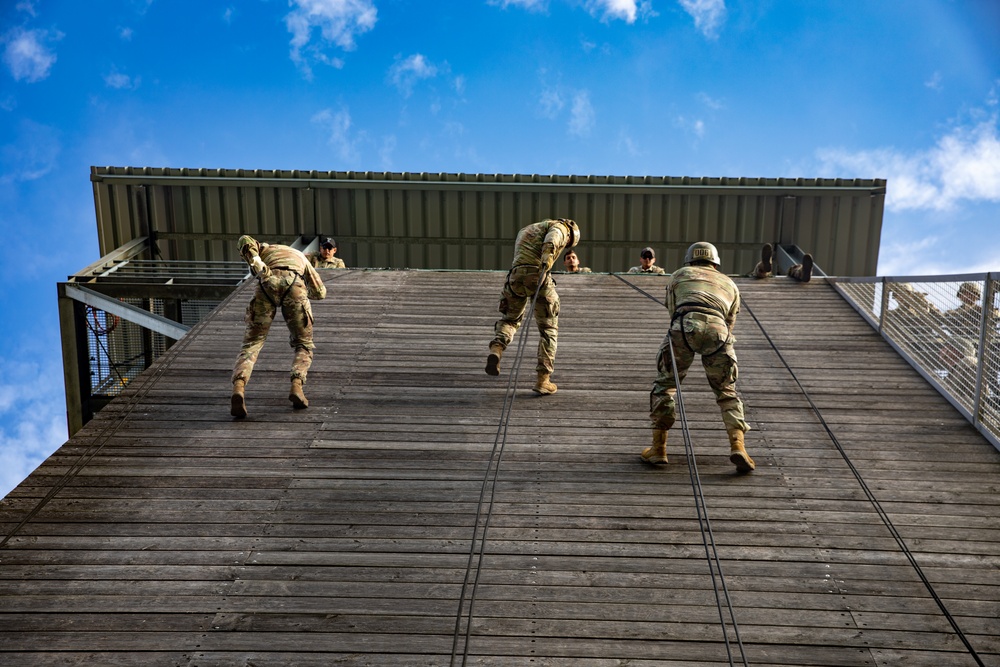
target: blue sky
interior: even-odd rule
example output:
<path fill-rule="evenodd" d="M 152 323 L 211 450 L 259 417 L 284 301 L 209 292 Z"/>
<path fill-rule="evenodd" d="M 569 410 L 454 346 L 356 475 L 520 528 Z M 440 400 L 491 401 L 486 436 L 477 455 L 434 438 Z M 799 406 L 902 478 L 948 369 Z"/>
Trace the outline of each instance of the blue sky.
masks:
<path fill-rule="evenodd" d="M 237 0 L 102 0 L 7 0 L 0 9 L 0 210 L 7 278 L 0 297 L 0 494 L 5 494 L 67 439 L 55 284 L 99 257 L 89 169 L 91 165 L 176 167 L 570 174 L 887 178 L 888 189 L 878 273 L 886 276 L 1000 271 L 1000 3 L 993 0 L 870 2 L 778 0 Z"/>

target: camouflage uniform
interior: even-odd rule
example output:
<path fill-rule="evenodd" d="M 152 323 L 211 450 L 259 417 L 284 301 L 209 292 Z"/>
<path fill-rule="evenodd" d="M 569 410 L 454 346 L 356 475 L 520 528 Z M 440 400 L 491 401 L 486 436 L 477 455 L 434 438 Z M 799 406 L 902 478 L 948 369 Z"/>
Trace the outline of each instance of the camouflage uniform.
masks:
<path fill-rule="evenodd" d="M 956 395 L 963 399 L 963 403 L 967 402 L 974 403 L 978 367 L 977 344 L 974 340 L 961 336 L 951 336 L 944 341 L 940 353 L 940 359 L 947 372 L 945 383 Z"/>
<path fill-rule="evenodd" d="M 927 299 L 926 293 L 916 291 L 909 283 L 891 283 L 890 291 L 897 303 L 897 307 L 891 310 L 898 316 L 902 316 L 908 320 L 932 318 L 937 319 L 941 314 L 938 308 Z"/>
<path fill-rule="evenodd" d="M 537 354 L 536 372 L 553 373 L 557 345 L 558 321 L 560 302 L 553 279 L 547 273 L 542 286 L 538 288 L 539 277 L 543 247 L 547 242 L 553 245 L 552 257 L 556 257 L 566 248 L 570 241 L 569 227 L 556 220 L 546 220 L 523 227 L 516 238 L 513 262 L 502 291 L 499 310 L 502 316 L 495 324 L 495 341 L 505 348 L 509 345 L 522 322 L 526 305 L 539 289 L 534 314 L 540 337 Z"/>
<path fill-rule="evenodd" d="M 291 379 L 299 379 L 304 383 L 313 359 L 313 318 L 310 299 L 323 299 L 326 295 L 326 289 L 320 277 L 300 251 L 284 245 L 260 244 L 258 255 L 271 271 L 268 277 L 259 276 L 256 291 L 246 310 L 246 325 L 242 347 L 233 370 L 232 381 L 242 380 L 248 382 L 260 351 L 264 343 L 279 306 L 290 333 L 289 343 L 295 352 L 291 370 Z"/>
<path fill-rule="evenodd" d="M 328 260 L 323 259 L 322 255 L 318 252 L 317 252 L 307 254 L 306 256 L 310 263 L 314 268 L 321 269 L 329 268 L 340 269 L 346 268 L 345 262 L 341 259 L 335 256 Z"/>
<path fill-rule="evenodd" d="M 750 431 L 745 419 L 743 404 L 736 392 L 738 368 L 732 332 L 740 306 L 740 292 L 731 279 L 711 266 L 683 266 L 672 274 L 667 287 L 667 308 L 672 314 L 670 329 L 659 349 L 657 362 L 658 374 L 650 395 L 650 418 L 654 429 L 668 430 L 676 421 L 676 382 L 673 374 L 669 346 L 673 349 L 679 375 L 678 381 L 682 383 L 697 353 L 701 355 L 708 380 L 715 394 L 727 430 Z"/>
<path fill-rule="evenodd" d="M 646 274 L 665 275 L 666 273 L 665 269 L 654 264 L 647 269 L 645 269 L 641 266 L 637 266 L 631 267 L 628 271 L 629 274 Z"/>

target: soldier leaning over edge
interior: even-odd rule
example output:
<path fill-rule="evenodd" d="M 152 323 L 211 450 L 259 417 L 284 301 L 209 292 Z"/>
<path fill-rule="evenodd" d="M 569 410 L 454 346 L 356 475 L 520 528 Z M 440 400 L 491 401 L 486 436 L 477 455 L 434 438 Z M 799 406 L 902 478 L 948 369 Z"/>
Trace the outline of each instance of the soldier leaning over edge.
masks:
<path fill-rule="evenodd" d="M 300 251 L 285 245 L 261 243 L 244 234 L 238 241 L 239 252 L 258 280 L 256 291 L 246 310 L 246 325 L 241 350 L 236 360 L 232 376 L 231 416 L 239 418 L 246 417 L 245 388 L 279 306 L 290 334 L 289 342 L 295 353 L 291 369 L 291 384 L 289 399 L 296 410 L 308 407 L 308 401 L 302 392 L 313 357 L 313 318 L 310 299 L 323 299 L 326 295 L 326 289 L 319 275 Z"/>
<path fill-rule="evenodd" d="M 558 333 L 559 297 L 550 273 L 554 261 L 564 249 L 576 246 L 580 239 L 579 227 L 575 221 L 567 219 L 549 219 L 523 227 L 516 237 L 513 261 L 504 285 L 499 306 L 501 317 L 494 325 L 495 336 L 489 347 L 490 351 L 486 366 L 486 373 L 493 376 L 499 375 L 499 365 L 502 354 L 521 325 L 527 303 L 538 293 L 534 314 L 540 337 L 537 354 L 537 381 L 533 391 L 542 395 L 555 393 L 558 387 L 549 380 L 554 369 Z"/>

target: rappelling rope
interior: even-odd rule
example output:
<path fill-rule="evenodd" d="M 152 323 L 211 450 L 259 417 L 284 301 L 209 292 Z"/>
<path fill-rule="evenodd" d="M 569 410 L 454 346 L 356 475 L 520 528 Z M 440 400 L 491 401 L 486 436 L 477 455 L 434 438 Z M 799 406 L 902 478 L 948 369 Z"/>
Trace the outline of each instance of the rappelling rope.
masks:
<path fill-rule="evenodd" d="M 548 269 L 540 273 L 539 280 L 521 326 L 513 362 L 506 387 L 498 425 L 488 466 L 484 475 L 478 502 L 465 575 L 458 604 L 450 665 L 453 667 L 457 664 L 465 665 L 468 656 L 474 608 L 493 508 L 497 480 L 506 442 L 509 423 L 514 401 L 516 383 L 536 302 L 542 286 L 549 277 Z M 464 633 L 461 628 L 462 620 L 467 615 L 467 621 Z M 467 614 L 463 610 L 467 596 L 469 605 Z M 462 643 L 460 663 L 455 663 Z M 489 504 L 484 516 L 483 506 Z M 480 537 L 480 524 L 483 531 Z M 480 547 L 477 551 L 477 538 Z M 470 578 L 474 570 L 471 585 Z"/>
<path fill-rule="evenodd" d="M 688 465 L 689 473 L 703 544 L 708 562 L 729 664 L 734 665 L 724 605 L 727 609 L 743 665 L 748 663 L 722 567 L 707 510 L 705 499 L 688 426 L 675 355 L 672 343 L 668 347 L 670 351 L 672 373 L 675 380 L 675 397 Z M 613 275 L 621 281 L 662 306 L 666 305 L 650 294 L 616 274 Z"/>
<path fill-rule="evenodd" d="M 745 299 L 741 299 L 743 305 L 754 320 L 778 357 L 809 404 L 833 443 L 855 477 L 867 498 L 922 582 L 957 635 L 980 667 L 986 667 L 983 662 L 937 593 L 888 515 L 884 510 L 841 444 L 807 391 L 801 383 Z"/>

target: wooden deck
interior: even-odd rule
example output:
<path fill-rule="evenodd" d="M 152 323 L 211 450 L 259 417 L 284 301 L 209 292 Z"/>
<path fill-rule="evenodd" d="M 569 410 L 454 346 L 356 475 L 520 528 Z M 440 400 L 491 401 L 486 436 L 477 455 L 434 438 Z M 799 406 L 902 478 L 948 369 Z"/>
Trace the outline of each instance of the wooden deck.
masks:
<path fill-rule="evenodd" d="M 824 282 L 740 281 L 746 304 L 737 326 L 741 389 L 752 428 L 746 443 L 759 468 L 748 476 L 735 475 L 718 410 L 697 361 L 684 387 L 690 431 L 709 519 L 733 613 L 720 613 L 679 427 L 670 433 L 670 466 L 653 470 L 637 457 L 648 441 L 648 394 L 668 316 L 661 306 L 613 275 L 558 277 L 562 308 L 555 396 L 531 394 L 536 336 L 533 325 L 505 430 L 500 429 L 513 346 L 497 379 L 482 372 L 504 273 L 327 271 L 328 300 L 315 303 L 317 353 L 307 388 L 311 408 L 295 412 L 286 399 L 291 352 L 279 317 L 248 389 L 249 419 L 234 422 L 228 415 L 229 374 L 240 342 L 246 285 L 0 503 L 0 663 L 7 665 L 547 665 L 941 666 L 978 664 L 931 594 L 937 595 L 984 665 L 1000 665 L 1000 456 Z M 757 315 L 919 566 L 915 568 L 749 312 Z M 662 300 L 664 277 L 622 276 Z"/>

